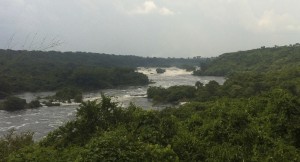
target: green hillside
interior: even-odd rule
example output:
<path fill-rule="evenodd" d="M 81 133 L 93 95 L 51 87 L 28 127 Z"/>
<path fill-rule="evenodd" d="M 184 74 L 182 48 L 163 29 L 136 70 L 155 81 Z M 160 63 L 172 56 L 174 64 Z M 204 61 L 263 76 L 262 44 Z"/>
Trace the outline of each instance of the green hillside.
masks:
<path fill-rule="evenodd" d="M 296 44 L 292 46 L 287 46 L 267 48 L 263 48 L 245 51 L 241 51 L 237 52 L 223 54 L 215 58 L 210 59 L 210 61 L 201 65 L 201 71 L 195 71 L 194 74 L 199 75 L 224 76 L 236 72 L 242 72 L 248 71 L 263 72 L 274 71 L 286 68 L 296 68 L 300 66 L 300 44 Z"/>

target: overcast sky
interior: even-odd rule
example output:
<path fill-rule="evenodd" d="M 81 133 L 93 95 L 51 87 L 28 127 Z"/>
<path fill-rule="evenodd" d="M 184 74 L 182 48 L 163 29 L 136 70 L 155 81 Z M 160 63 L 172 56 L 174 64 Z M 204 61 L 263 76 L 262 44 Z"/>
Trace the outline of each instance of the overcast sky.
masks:
<path fill-rule="evenodd" d="M 0 48 L 39 50 L 49 49 L 64 51 L 81 51 L 116 54 L 147 56 L 173 57 L 216 56 L 223 53 L 256 48 L 263 46 L 286 45 L 300 42 L 300 0 L 24 0 L 23 0 L 0 0 Z M 51 49 L 51 45 L 56 46 Z"/>

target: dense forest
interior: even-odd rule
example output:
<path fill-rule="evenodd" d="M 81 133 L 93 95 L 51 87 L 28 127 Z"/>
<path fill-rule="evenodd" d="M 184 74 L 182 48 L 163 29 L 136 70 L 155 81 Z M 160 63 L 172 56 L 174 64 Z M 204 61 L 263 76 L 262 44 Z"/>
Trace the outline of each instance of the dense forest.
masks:
<path fill-rule="evenodd" d="M 205 85 L 199 81 L 193 86 L 174 86 L 166 89 L 161 87 L 149 87 L 147 96 L 157 102 L 179 102 L 184 101 L 188 103 L 178 107 L 169 107 L 162 110 L 145 110 L 132 104 L 126 108 L 118 107 L 109 97 L 103 96 L 101 101 L 84 102 L 78 109 L 75 120 L 69 122 L 52 132 L 44 139 L 38 142 L 33 142 L 31 132 L 16 134 L 12 131 L 0 140 L 0 158 L 4 161 L 296 161 L 300 161 L 300 68 L 299 64 L 300 48 L 296 46 L 286 47 L 263 48 L 248 51 L 225 54 L 211 60 L 206 64 L 202 64 L 202 71 L 195 72 L 201 75 L 226 75 L 227 79 L 224 84 L 220 85 L 214 80 Z"/>
<path fill-rule="evenodd" d="M 263 47 L 256 49 L 246 51 L 242 51 L 230 53 L 226 53 L 219 56 L 219 57 L 207 59 L 206 62 L 201 63 L 201 70 L 193 72 L 195 75 L 212 76 L 225 76 L 231 74 L 235 72 L 243 72 L 247 71 L 262 72 L 276 71 L 287 68 L 298 68 L 300 65 L 300 44 L 296 42 L 296 44 L 288 46 Z"/>
<path fill-rule="evenodd" d="M 93 90 L 125 85 L 141 85 L 148 84 L 148 79 L 145 75 L 135 72 L 135 68 L 141 66 L 147 67 L 150 66 L 156 67 L 157 66 L 163 67 L 172 66 L 181 66 L 184 68 L 197 65 L 204 59 L 189 59 L 167 58 L 149 58 L 134 56 L 127 56 L 91 53 L 77 52 L 61 52 L 51 51 L 47 52 L 37 51 L 26 51 L 0 50 L 0 99 L 8 96 L 13 92 L 36 91 L 48 91 L 57 90 L 66 87 L 75 87 L 84 90 Z"/>

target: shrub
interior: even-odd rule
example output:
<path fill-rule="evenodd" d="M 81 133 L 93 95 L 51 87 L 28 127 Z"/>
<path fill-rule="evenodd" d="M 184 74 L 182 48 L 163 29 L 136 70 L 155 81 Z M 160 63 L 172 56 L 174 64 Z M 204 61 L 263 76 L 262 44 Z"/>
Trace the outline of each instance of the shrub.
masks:
<path fill-rule="evenodd" d="M 37 108 L 42 106 L 38 100 L 34 100 L 32 101 L 28 104 L 27 105 L 28 108 Z"/>
<path fill-rule="evenodd" d="M 166 70 L 165 69 L 157 68 L 156 71 L 158 74 L 161 74 L 165 72 Z"/>
<path fill-rule="evenodd" d="M 7 132 L 9 133 L 0 138 L 0 160 L 6 161 L 7 157 L 11 154 L 25 147 L 33 144 L 33 133 L 31 132 L 23 132 L 19 134 L 16 134 L 14 129 L 12 129 Z"/>
<path fill-rule="evenodd" d="M 3 103 L 3 109 L 9 111 L 13 111 L 25 109 L 26 105 L 26 101 L 27 100 L 16 97 L 8 97 Z"/>
<path fill-rule="evenodd" d="M 80 90 L 72 88 L 65 88 L 63 89 L 62 89 L 57 92 L 56 93 L 54 97 L 56 100 L 63 101 L 70 101 L 72 99 L 76 99 L 76 101 L 80 101 L 81 103 L 82 97 L 82 92 Z"/>

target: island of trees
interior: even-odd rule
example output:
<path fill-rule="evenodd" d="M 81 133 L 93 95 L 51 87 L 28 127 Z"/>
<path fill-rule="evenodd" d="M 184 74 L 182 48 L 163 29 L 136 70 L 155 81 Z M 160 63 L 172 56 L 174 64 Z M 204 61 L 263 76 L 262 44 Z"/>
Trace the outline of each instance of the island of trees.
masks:
<path fill-rule="evenodd" d="M 147 96 L 157 102 L 188 102 L 180 107 L 169 107 L 162 110 L 145 110 L 132 104 L 126 108 L 121 108 L 108 97 L 102 96 L 101 102 L 83 102 L 78 109 L 76 119 L 67 123 L 52 132 L 45 138 L 38 142 L 32 142 L 32 133 L 15 134 L 11 132 L 0 140 L 0 159 L 7 161 L 148 161 L 300 161 L 300 46 L 285 46 L 284 47 L 264 48 L 226 54 L 212 59 L 201 66 L 201 71 L 195 71 L 194 75 L 224 75 L 227 79 L 224 84 L 220 86 L 217 82 L 212 81 L 205 85 L 199 82 L 195 83 L 195 86 L 176 86 L 165 89 L 161 87 L 149 87 Z"/>
<path fill-rule="evenodd" d="M 166 70 L 161 68 L 157 68 L 156 70 L 157 74 L 160 74 L 165 73 Z"/>

